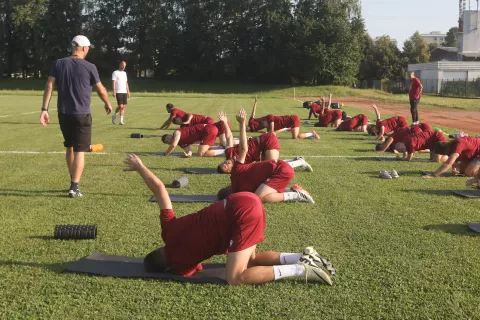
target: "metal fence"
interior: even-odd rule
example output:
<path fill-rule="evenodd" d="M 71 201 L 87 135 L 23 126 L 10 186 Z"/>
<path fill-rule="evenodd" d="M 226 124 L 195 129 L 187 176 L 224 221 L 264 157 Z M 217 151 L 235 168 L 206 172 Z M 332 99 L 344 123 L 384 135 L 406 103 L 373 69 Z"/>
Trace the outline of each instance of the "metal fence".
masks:
<path fill-rule="evenodd" d="M 472 80 L 458 79 L 420 79 L 423 86 L 423 93 L 434 95 L 456 97 L 480 98 L 480 78 Z M 395 94 L 404 94 L 408 93 L 410 86 L 410 79 L 397 81 L 393 80 L 363 80 L 354 84 L 354 87 L 362 89 L 371 89 L 380 90 Z"/>

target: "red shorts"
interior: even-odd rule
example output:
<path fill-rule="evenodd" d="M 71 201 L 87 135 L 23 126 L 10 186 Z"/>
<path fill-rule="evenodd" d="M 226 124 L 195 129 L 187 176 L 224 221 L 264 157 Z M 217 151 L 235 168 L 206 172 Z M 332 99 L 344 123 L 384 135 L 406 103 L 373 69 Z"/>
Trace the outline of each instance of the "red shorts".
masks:
<path fill-rule="evenodd" d="M 217 127 L 211 124 L 207 124 L 202 132 L 200 145 L 208 145 L 212 146 L 216 143 L 216 139 L 218 134 L 218 130 Z"/>
<path fill-rule="evenodd" d="M 266 217 L 264 209 L 260 199 L 254 193 L 244 192 L 241 192 L 230 195 L 226 200 L 225 213 L 231 222 L 232 229 L 230 245 L 227 252 L 236 252 L 244 250 L 253 246 L 264 240 L 264 231 L 266 223 Z"/>
<path fill-rule="evenodd" d="M 260 136 L 259 137 L 259 146 L 260 150 L 280 150 L 279 141 L 277 137 L 274 133 L 266 133 Z"/>
<path fill-rule="evenodd" d="M 224 125 L 222 121 L 218 121 L 220 122 L 214 123 L 215 128 L 216 126 L 218 130 L 218 135 L 216 136 L 219 136 L 223 134 L 225 134 L 225 129 Z M 231 131 L 231 125 L 230 121 L 227 121 L 228 125 Z"/>
<path fill-rule="evenodd" d="M 343 110 L 333 110 L 333 121 L 340 120 L 341 120 L 343 116 L 342 111 Z"/>
<path fill-rule="evenodd" d="M 292 127 L 290 128 L 295 128 L 300 127 L 300 117 L 295 115 L 293 115 L 291 119 L 292 119 Z"/>
<path fill-rule="evenodd" d="M 212 126 L 215 122 L 216 121 L 212 118 L 207 116 L 206 115 L 203 123 L 208 124 L 212 124 Z"/>
<path fill-rule="evenodd" d="M 293 178 L 294 176 L 294 171 L 292 167 L 288 163 L 281 160 L 277 160 L 277 166 L 268 180 L 264 184 L 272 188 L 278 192 L 283 192 Z"/>

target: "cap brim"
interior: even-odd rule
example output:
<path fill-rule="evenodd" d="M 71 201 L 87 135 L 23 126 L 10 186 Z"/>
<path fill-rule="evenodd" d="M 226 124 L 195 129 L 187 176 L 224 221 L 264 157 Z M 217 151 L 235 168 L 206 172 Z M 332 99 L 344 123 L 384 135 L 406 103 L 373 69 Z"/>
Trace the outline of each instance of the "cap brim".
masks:
<path fill-rule="evenodd" d="M 89 47 L 91 48 L 95 48 L 96 47 L 92 44 L 91 43 Z"/>

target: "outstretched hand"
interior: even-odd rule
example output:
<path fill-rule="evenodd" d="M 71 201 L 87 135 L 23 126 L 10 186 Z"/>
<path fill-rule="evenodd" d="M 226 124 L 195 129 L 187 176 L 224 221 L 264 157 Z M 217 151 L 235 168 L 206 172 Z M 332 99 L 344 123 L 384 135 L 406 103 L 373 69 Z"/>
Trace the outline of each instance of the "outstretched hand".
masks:
<path fill-rule="evenodd" d="M 225 121 L 225 122 L 227 121 L 227 117 L 225 112 L 224 111 L 220 111 L 218 114 L 218 117 L 220 121 Z"/>
<path fill-rule="evenodd" d="M 476 177 L 474 178 L 473 178 L 467 181 L 466 184 L 467 187 L 479 188 L 480 190 L 480 179 Z"/>
<path fill-rule="evenodd" d="M 240 124 L 244 124 L 246 119 L 246 113 L 245 109 L 240 109 L 239 113 L 237 114 L 236 119 Z"/>
<path fill-rule="evenodd" d="M 138 171 L 143 165 L 143 164 L 139 157 L 134 154 L 129 154 L 125 160 L 124 159 L 124 163 L 128 165 L 128 168 L 124 168 L 124 171 Z"/>

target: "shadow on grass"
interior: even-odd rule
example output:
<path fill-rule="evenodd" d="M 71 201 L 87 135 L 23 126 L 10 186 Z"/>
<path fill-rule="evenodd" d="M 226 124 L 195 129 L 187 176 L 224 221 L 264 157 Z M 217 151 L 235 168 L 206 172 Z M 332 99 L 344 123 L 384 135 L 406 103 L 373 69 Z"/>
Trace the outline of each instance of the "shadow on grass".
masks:
<path fill-rule="evenodd" d="M 52 236 L 26 236 L 25 238 L 29 239 L 44 240 L 54 240 L 56 239 Z"/>
<path fill-rule="evenodd" d="M 59 263 L 50 263 L 52 264 L 44 263 L 30 262 L 12 261 L 8 261 L 0 260 L 0 266 L 29 267 L 41 268 L 58 273 L 64 273 L 65 271 L 64 266 L 68 264 L 72 263 L 75 261 L 71 261 Z"/>
<path fill-rule="evenodd" d="M 365 141 L 367 137 L 364 138 L 360 137 L 340 137 L 338 138 L 334 138 L 337 140 L 342 140 L 359 141 Z M 370 144 L 370 141 L 369 142 Z"/>
<path fill-rule="evenodd" d="M 422 176 L 419 171 L 415 170 L 413 171 L 397 171 L 400 177 L 407 176 L 421 177 Z M 381 170 L 377 170 L 379 171 L 371 171 L 361 172 L 364 174 L 369 174 L 373 175 L 378 176 Z M 408 190 L 409 192 L 414 192 L 412 191 Z M 403 190 L 406 191 L 408 191 L 407 190 Z M 386 170 L 389 171 L 391 170 Z"/>
<path fill-rule="evenodd" d="M 476 237 L 480 236 L 480 233 L 476 233 L 470 230 L 468 226 L 465 224 L 440 224 L 438 225 L 428 225 L 423 227 L 424 230 L 431 231 L 440 231 L 446 233 L 465 236 Z"/>
<path fill-rule="evenodd" d="M 403 192 L 410 193 L 421 193 L 429 195 L 445 196 L 450 195 L 454 196 L 453 190 L 402 190 Z"/>
<path fill-rule="evenodd" d="M 6 124 L 23 125 L 39 125 L 40 123 L 41 122 L 36 123 L 38 122 L 33 123 L 27 122 L 10 122 L 0 121 L 0 125 L 2 124 Z"/>
<path fill-rule="evenodd" d="M 353 149 L 353 151 L 363 153 L 373 153 L 376 151 L 373 148 L 371 149 Z"/>
<path fill-rule="evenodd" d="M 4 196 L 19 197 L 48 197 L 69 198 L 66 190 L 22 190 L 8 189 L 4 189 L 0 191 L 0 197 Z M 110 193 L 92 192 L 88 192 L 88 194 L 93 196 L 98 195 L 103 196 L 126 197 L 142 197 L 149 194 L 120 194 Z"/>
<path fill-rule="evenodd" d="M 158 129 L 151 127 L 153 128 L 130 128 L 128 129 L 135 130 L 144 130 L 155 131 L 159 131 Z"/>

